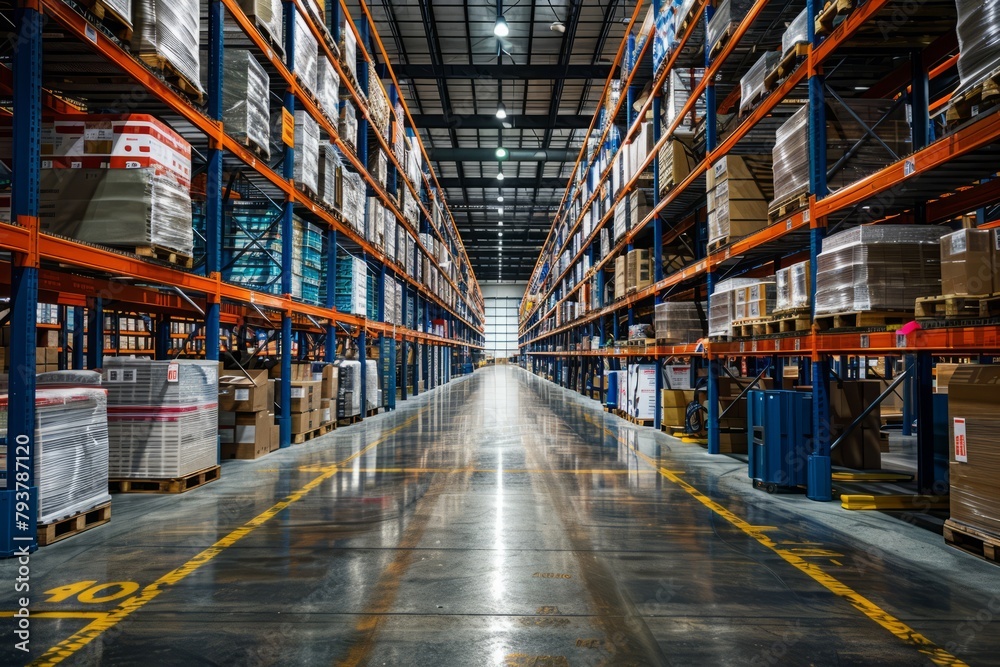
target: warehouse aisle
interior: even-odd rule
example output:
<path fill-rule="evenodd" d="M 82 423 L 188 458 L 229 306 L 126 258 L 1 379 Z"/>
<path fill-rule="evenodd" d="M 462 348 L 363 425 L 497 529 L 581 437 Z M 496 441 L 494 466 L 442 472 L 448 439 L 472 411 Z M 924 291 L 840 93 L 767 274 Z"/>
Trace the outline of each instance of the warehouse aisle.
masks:
<path fill-rule="evenodd" d="M 1000 575 L 995 567 L 945 548 L 939 537 L 880 515 L 855 515 L 796 496 L 769 497 L 749 489 L 744 466 L 605 415 L 596 404 L 511 367 L 496 367 L 401 404 L 398 411 L 257 461 L 226 463 L 221 480 L 182 497 L 115 496 L 112 524 L 38 552 L 31 560 L 31 656 L 66 657 L 65 664 L 238 665 L 753 665 L 950 664 L 949 655 L 974 664 L 997 664 L 1000 636 L 988 623 L 1000 613 Z M 24 663 L 9 641 L 0 646 L 0 664 Z M 1 609 L 13 611 L 16 594 L 9 588 L 0 593 Z M 6 560 L 0 567 L 11 582 L 17 564 Z"/>

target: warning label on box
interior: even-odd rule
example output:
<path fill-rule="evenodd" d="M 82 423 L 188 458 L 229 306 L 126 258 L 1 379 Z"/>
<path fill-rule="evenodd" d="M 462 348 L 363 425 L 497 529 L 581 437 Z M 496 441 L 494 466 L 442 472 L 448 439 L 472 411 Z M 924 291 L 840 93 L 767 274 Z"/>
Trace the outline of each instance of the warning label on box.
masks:
<path fill-rule="evenodd" d="M 966 418 L 953 418 L 953 434 L 955 461 L 968 463 L 966 431 Z"/>

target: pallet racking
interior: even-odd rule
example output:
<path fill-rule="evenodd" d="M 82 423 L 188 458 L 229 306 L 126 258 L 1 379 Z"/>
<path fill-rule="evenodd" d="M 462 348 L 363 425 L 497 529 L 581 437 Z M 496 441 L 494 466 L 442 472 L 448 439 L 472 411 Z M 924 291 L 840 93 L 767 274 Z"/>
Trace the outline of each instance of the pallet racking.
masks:
<path fill-rule="evenodd" d="M 9 314 L 12 360 L 6 467 L 17 487 L 0 492 L 0 551 L 9 555 L 22 546 L 34 549 L 34 430 L 36 311 L 38 303 L 57 305 L 61 322 L 42 326 L 58 332 L 60 369 L 100 368 L 104 353 L 149 353 L 159 359 L 184 354 L 218 360 L 221 349 L 260 343 L 256 351 L 282 352 L 283 376 L 289 378 L 292 358 L 334 360 L 339 340 L 354 339 L 363 366 L 369 338 L 379 338 L 381 370 L 394 388 L 398 366 L 403 400 L 420 389 L 420 377 L 428 389 L 451 379 L 454 358 L 467 368 L 471 353 L 483 346 L 484 304 L 474 272 L 427 156 L 364 2 L 360 20 L 352 18 L 345 2 L 284 1 L 284 44 L 270 42 L 234 0 L 201 1 L 201 51 L 207 83 L 205 106 L 130 53 L 114 26 L 98 18 L 92 2 L 22 0 L 2 10 L 14 29 L 3 47 L 10 66 L 0 66 L 0 89 L 10 96 L 13 150 L 11 222 L 0 222 L 0 281 L 10 288 Z M 39 216 L 42 113 L 79 114 L 83 99 L 92 109 L 151 114 L 165 122 L 192 145 L 194 173 L 203 185 L 204 253 L 190 268 L 41 232 Z M 295 146 L 287 143 L 269 161 L 227 133 L 222 123 L 223 57 L 225 48 L 248 49 L 270 76 L 271 119 L 305 110 L 365 182 L 367 196 L 378 200 L 413 241 L 413 257 L 393 256 L 357 231 L 354 216 L 368 216 L 368 211 L 333 211 L 299 188 L 293 178 Z M 277 212 L 273 230 L 290 240 L 295 218 L 317 225 L 324 232 L 325 302 L 312 304 L 292 297 L 292 243 L 282 244 L 280 294 L 265 293 L 224 280 L 223 209 L 240 188 L 270 202 Z M 317 42 L 319 57 L 328 59 L 341 80 L 341 99 L 357 108 L 358 134 L 349 141 L 338 133 L 336 110 L 326 115 L 297 74 L 294 59 L 297 29 L 305 25 Z M 377 317 L 337 312 L 334 307 L 337 248 L 361 256 L 376 273 Z M 376 127 L 368 99 L 374 93 L 383 95 L 396 114 L 397 128 L 423 157 L 419 179 L 411 180 L 388 140 Z M 143 349 L 121 349 L 119 315 L 141 314 L 144 319 Z M 390 277 L 403 283 L 404 322 L 385 323 L 386 281 Z M 349 75 L 338 50 L 344 29 L 357 40 L 356 77 Z M 368 171 L 369 156 L 381 149 L 388 167 L 384 184 Z M 380 53 L 391 81 L 387 91 L 380 80 L 369 76 L 374 53 Z M 278 415 L 282 448 L 291 444 L 288 408 Z M 419 204 L 416 223 L 403 214 L 404 191 Z M 283 383 L 281 405 L 290 405 L 289 384 Z M 405 266 L 428 266 L 421 279 Z M 444 250 L 436 258 L 425 241 Z M 394 406 L 395 390 L 386 403 Z"/>
<path fill-rule="evenodd" d="M 728 277 L 767 275 L 798 260 L 811 259 L 811 318 L 815 317 L 816 261 L 828 232 L 862 224 L 946 223 L 974 210 L 979 228 L 993 228 L 989 206 L 1000 201 L 1000 189 L 993 177 L 1000 130 L 1000 111 L 986 110 L 957 124 L 945 121 L 958 61 L 954 2 L 903 3 L 892 0 L 840 2 L 765 0 L 754 1 L 720 48 L 705 48 L 704 35 L 715 8 L 712 0 L 696 1 L 663 70 L 654 72 L 650 62 L 656 22 L 638 28 L 646 3 L 638 3 L 613 67 L 621 65 L 620 96 L 595 116 L 522 303 L 520 337 L 523 363 L 560 381 L 565 367 L 588 388 L 603 363 L 615 369 L 622 359 L 685 359 L 707 371 L 708 452 L 720 453 L 718 381 L 727 362 L 780 379 L 785 365 L 798 365 L 798 383 L 812 386 L 813 422 L 809 498 L 830 500 L 830 412 L 827 379 L 864 377 L 860 358 L 882 357 L 890 374 L 897 360 L 904 361 L 903 433 L 909 435 L 916 420 L 918 485 L 921 492 L 942 491 L 934 465 L 932 373 L 935 362 L 945 358 L 986 359 L 1000 351 L 1000 324 L 996 319 L 935 321 L 905 335 L 881 328 L 800 331 L 727 340 L 706 338 L 697 345 L 574 349 L 593 336 L 618 341 L 620 324 L 633 324 L 639 312 L 668 299 L 710 300 L 715 284 Z M 780 217 L 764 229 L 717 249 L 709 249 L 706 212 L 705 174 L 722 156 L 770 152 L 777 122 L 804 101 L 809 103 L 809 186 L 807 207 Z M 876 172 L 832 193 L 827 186 L 826 105 L 848 97 L 893 100 L 910 105 L 912 153 L 890 158 Z M 600 231 L 613 223 L 615 205 L 637 187 L 643 171 L 652 168 L 654 184 L 660 182 L 658 154 L 700 102 L 707 111 L 696 136 L 697 160 L 689 175 L 662 195 L 653 187 L 653 210 L 603 256 L 599 245 Z M 610 169 L 597 174 L 598 185 L 586 200 L 580 184 L 594 169 L 598 150 L 621 150 L 608 142 L 613 122 L 623 126 L 621 146 L 634 139 L 651 109 L 655 146 L 574 252 L 569 243 L 598 197 L 599 186 L 610 181 Z M 740 100 L 739 79 L 803 8 L 807 11 L 808 41 L 802 62 L 776 79 L 761 101 L 743 116 L 733 113 Z M 610 303 L 604 296 L 604 277 L 619 252 L 652 245 L 654 256 L 683 236 L 693 256 L 683 268 L 665 275 L 658 260 L 652 285 Z M 663 133 L 660 126 L 663 85 L 672 71 L 692 72 L 692 68 L 704 68 L 682 110 Z M 574 320 L 552 326 L 554 314 L 595 275 L 599 293 L 597 306 Z M 576 284 L 563 283 L 586 260 L 591 268 Z M 659 427 L 662 379 L 658 373 L 655 427 Z M 652 94 L 639 106 L 636 95 L 650 81 Z M 603 91 L 607 101 L 616 75 L 614 70 Z M 653 16 L 661 12 L 661 0 L 652 1 Z M 587 150 L 591 137 L 596 137 L 597 150 Z"/>

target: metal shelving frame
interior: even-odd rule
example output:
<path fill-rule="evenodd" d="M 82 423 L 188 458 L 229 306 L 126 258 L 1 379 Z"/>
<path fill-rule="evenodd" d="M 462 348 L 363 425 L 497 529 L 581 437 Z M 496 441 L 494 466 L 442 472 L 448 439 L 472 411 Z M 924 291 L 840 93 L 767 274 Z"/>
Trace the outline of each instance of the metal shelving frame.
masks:
<path fill-rule="evenodd" d="M 598 335 L 604 345 L 610 319 L 612 337 L 619 341 L 619 319 L 632 324 L 637 310 L 682 294 L 708 300 L 718 280 L 735 275 L 765 275 L 791 262 L 810 258 L 814 305 L 817 262 L 827 230 L 864 223 L 941 223 L 976 209 L 980 228 L 991 228 L 985 207 L 1000 201 L 1000 188 L 993 177 L 1000 134 L 1000 111 L 994 109 L 946 131 L 934 120 L 947 108 L 959 52 L 954 33 L 954 2 L 927 2 L 915 7 L 893 0 L 863 0 L 825 35 L 819 35 L 810 19 L 806 59 L 743 118 L 725 115 L 739 99 L 739 86 L 719 102 L 716 87 L 737 81 L 750 65 L 745 55 L 762 36 L 781 37 L 786 20 L 805 7 L 812 18 L 824 7 L 821 1 L 757 0 L 713 59 L 700 41 L 714 10 L 714 0 L 698 0 L 678 45 L 652 83 L 652 93 L 638 110 L 633 109 L 633 93 L 643 86 L 637 65 L 621 80 L 622 95 L 609 120 L 624 120 L 623 145 L 634 137 L 652 108 L 655 146 L 636 173 L 613 198 L 611 205 L 575 254 L 568 247 L 598 195 L 599 186 L 571 220 L 569 214 L 597 157 L 587 154 L 587 138 L 595 135 L 603 148 L 610 122 L 598 133 L 603 111 L 595 116 L 523 300 L 519 333 L 523 363 L 536 372 L 544 372 L 560 382 L 562 369 L 569 365 L 587 390 L 605 360 L 615 369 L 622 360 L 682 358 L 707 368 L 708 452 L 720 453 L 718 381 L 728 360 L 756 369 L 769 362 L 774 376 L 781 379 L 783 364 L 800 358 L 798 382 L 812 385 L 814 415 L 809 498 L 830 500 L 829 378 L 859 378 L 858 357 L 904 358 L 908 374 L 904 387 L 904 434 L 917 420 L 917 484 L 922 492 L 943 491 L 934 475 L 932 370 L 936 357 L 980 358 L 1000 351 L 1000 326 L 995 322 L 941 322 L 903 336 L 888 331 L 818 330 L 737 340 L 705 340 L 698 345 L 639 348 L 623 346 L 590 350 L 572 349 L 586 337 Z M 808 207 L 715 251 L 707 249 L 705 172 L 762 128 L 781 106 L 792 101 L 809 101 L 810 174 Z M 869 48 L 905 57 L 900 65 L 888 62 L 858 76 L 863 81 L 873 77 L 862 96 L 877 99 L 903 98 L 912 108 L 912 154 L 895 160 L 873 174 L 831 194 L 826 186 L 825 103 L 837 99 L 826 81 L 843 63 Z M 684 233 L 695 236 L 694 260 L 666 276 L 657 260 L 653 285 L 610 303 L 604 300 L 602 279 L 618 254 L 632 249 L 637 238 L 650 239 L 654 256 Z M 686 178 L 660 197 L 657 155 L 701 97 L 707 112 L 700 140 L 705 153 Z M 599 259 L 599 233 L 613 222 L 615 205 L 638 186 L 641 173 L 653 165 L 653 211 Z M 706 72 L 666 133 L 660 131 L 662 87 L 673 68 L 703 66 Z M 549 327 L 558 307 L 576 294 L 597 273 L 600 305 L 572 321 Z M 612 69 L 631 57 L 640 62 L 650 57 L 653 34 L 623 39 Z M 563 290 L 563 281 L 586 256 L 592 268 L 575 285 Z M 638 2 L 626 35 L 634 32 L 648 3 Z M 661 376 L 658 372 L 655 427 L 659 428 Z M 564 271 L 555 270 L 561 255 L 571 252 Z M 599 181 L 608 184 L 614 157 Z M 616 74 L 614 70 L 605 87 L 605 100 Z M 653 15 L 660 11 L 661 0 L 652 0 Z M 946 16 L 951 8 L 951 23 L 933 17 Z"/>
<path fill-rule="evenodd" d="M 13 153 L 11 223 L 0 223 L 0 250 L 11 258 L 0 262 L 0 284 L 10 286 L 11 359 L 20 360 L 9 376 L 10 403 L 7 438 L 7 472 L 15 484 L 0 493 L 0 556 L 35 550 L 37 491 L 34 482 L 36 304 L 58 304 L 63 312 L 61 368 L 99 368 L 104 351 L 104 310 L 148 313 L 167 332 L 171 316 L 197 320 L 208 359 L 219 359 L 221 330 L 231 339 L 245 340 L 249 331 L 266 331 L 265 345 L 282 351 L 283 377 L 290 377 L 293 347 L 298 343 L 299 358 L 335 359 L 338 338 L 355 338 L 362 364 L 369 336 L 381 339 L 380 348 L 394 363 L 383 366 L 384 375 L 401 359 L 402 398 L 424 378 L 428 389 L 451 379 L 453 354 L 468 356 L 484 344 L 484 301 L 465 249 L 419 138 L 425 169 L 417 183 L 412 183 L 384 136 L 367 130 L 371 116 L 365 96 L 382 82 L 368 79 L 368 64 L 376 47 L 392 80 L 388 98 L 403 105 L 408 137 L 415 137 L 412 119 L 363 1 L 361 20 L 353 20 L 343 0 L 334 1 L 319 18 L 300 0 L 284 1 L 284 61 L 234 0 L 206 0 L 207 28 L 207 105 L 202 109 L 129 53 L 115 35 L 73 3 L 60 0 L 19 0 L 11 16 L 17 38 L 9 42 L 11 67 L 0 66 L 0 89 L 12 97 Z M 114 71 L 108 85 L 137 93 L 135 109 L 163 118 L 192 144 L 205 179 L 205 254 L 195 271 L 41 232 L 39 216 L 42 112 L 73 113 L 79 110 L 45 84 L 51 75 L 45 42 L 54 38 L 62 48 Z M 293 179 L 294 146 L 287 146 L 273 166 L 226 133 L 222 121 L 222 67 L 226 30 L 238 25 L 237 42 L 270 70 L 271 94 L 281 98 L 285 111 L 305 110 L 366 182 L 368 196 L 378 198 L 414 240 L 414 263 L 429 255 L 418 234 L 432 234 L 445 249 L 459 282 L 439 268 L 444 294 L 435 294 L 397 262 L 356 232 L 342 217 L 299 189 Z M 326 233 L 327 300 L 320 306 L 292 299 L 292 243 L 282 243 L 282 295 L 260 292 L 222 280 L 223 172 L 240 174 L 281 207 L 280 238 L 292 239 L 293 215 L 320 226 Z M 295 12 L 299 12 L 319 45 L 319 57 L 330 59 L 360 120 L 356 152 L 350 148 L 294 74 Z M 348 246 L 377 267 L 378 320 L 334 310 L 337 246 Z M 389 275 L 404 283 L 403 302 L 412 302 L 404 325 L 383 323 L 386 279 Z M 357 37 L 357 81 L 347 76 L 335 53 L 343 24 Z M 369 136 L 376 138 L 370 150 L 383 149 L 390 165 L 386 188 L 368 172 Z M 419 223 L 416 228 L 406 220 L 393 194 L 400 181 L 419 204 Z M 282 448 L 291 444 L 290 415 L 286 408 L 277 415 Z M 168 354 L 170 335 L 154 335 L 155 356 Z M 445 336 L 430 334 L 432 320 L 445 321 Z M 442 209 L 442 223 L 436 225 L 430 211 L 436 198 Z M 290 406 L 290 385 L 283 384 L 280 405 Z M 65 312 L 73 308 L 74 331 L 66 331 Z M 412 349 L 414 364 L 405 362 Z"/>

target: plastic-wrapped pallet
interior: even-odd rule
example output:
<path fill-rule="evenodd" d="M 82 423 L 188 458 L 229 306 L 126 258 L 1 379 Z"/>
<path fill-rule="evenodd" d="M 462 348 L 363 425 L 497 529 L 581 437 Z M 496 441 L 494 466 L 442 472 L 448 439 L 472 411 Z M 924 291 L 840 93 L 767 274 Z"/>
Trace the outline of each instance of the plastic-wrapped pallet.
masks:
<path fill-rule="evenodd" d="M 996 2 L 984 2 L 977 0 L 956 0 L 958 18 L 957 29 L 960 56 L 958 63 L 960 82 L 959 89 L 952 96 L 952 100 L 984 81 L 1000 67 L 1000 8 Z"/>
<path fill-rule="evenodd" d="M 766 51 L 740 80 L 741 92 L 740 113 L 749 110 L 760 96 L 766 95 L 765 86 L 765 78 L 777 65 L 781 61 L 782 54 L 776 51 Z"/>
<path fill-rule="evenodd" d="M 356 151 L 358 130 L 358 123 L 355 108 L 351 101 L 345 99 L 342 104 L 338 128 L 338 133 L 340 137 L 347 145 Z"/>
<path fill-rule="evenodd" d="M 319 191 L 318 185 L 319 163 L 319 147 L 320 135 L 318 123 L 304 110 L 296 110 L 295 115 L 295 127 L 294 176 L 296 183 L 305 187 L 307 191 L 316 196 Z"/>
<path fill-rule="evenodd" d="M 852 156 L 840 165 L 837 171 L 828 177 L 828 189 L 836 191 L 879 170 L 896 159 L 879 143 L 868 138 L 865 130 L 853 117 L 857 115 L 870 127 L 875 127 L 875 133 L 898 157 L 910 153 L 911 135 L 904 108 L 900 107 L 883 120 L 894 104 L 890 100 L 847 100 L 850 112 L 839 104 L 828 104 L 825 110 L 827 130 L 827 164 L 828 172 L 850 150 Z M 783 202 L 807 190 L 809 157 L 808 148 L 808 105 L 804 105 L 777 130 L 773 156 L 775 192 L 775 203 Z M 859 148 L 854 148 L 858 141 L 862 142 Z"/>
<path fill-rule="evenodd" d="M 738 26 L 754 3 L 753 0 L 723 0 L 717 7 L 707 27 L 706 40 L 710 50 L 714 51 L 717 43 L 723 36 Z"/>
<path fill-rule="evenodd" d="M 192 209 L 189 190 L 179 185 L 173 176 L 155 174 L 157 169 L 150 167 L 137 169 L 42 169 L 40 213 L 43 231 L 87 242 L 128 248 L 153 247 L 174 251 L 186 257 L 193 255 Z"/>
<path fill-rule="evenodd" d="M 358 315 L 365 315 L 366 311 L 367 289 L 367 267 L 364 260 L 353 256 L 342 250 L 338 250 L 337 261 L 337 274 L 335 284 L 336 293 L 335 298 L 336 309 L 340 312 Z"/>
<path fill-rule="evenodd" d="M 110 501 L 108 490 L 108 446 L 107 393 L 100 387 L 56 388 L 40 387 L 35 396 L 34 477 L 38 492 L 38 523 L 45 524 L 83 512 Z M 0 395 L 0 437 L 7 437 L 8 395 Z M 6 462 L 6 446 L 0 446 L 0 452 Z M 13 481 L 12 473 L 6 479 Z"/>
<path fill-rule="evenodd" d="M 803 9 L 789 25 L 783 34 L 782 39 L 782 54 L 787 55 L 797 44 L 808 44 L 808 14 L 807 9 Z"/>
<path fill-rule="evenodd" d="M 699 83 L 704 76 L 705 69 L 701 68 L 679 68 L 671 71 L 663 87 L 663 107 L 664 111 L 662 127 L 665 131 L 673 123 L 689 100 L 691 92 Z M 697 100 L 691 112 L 685 115 L 676 129 L 683 132 L 690 132 L 695 129 L 696 119 L 705 117 L 704 97 L 700 96 Z"/>
<path fill-rule="evenodd" d="M 335 363 L 339 368 L 339 380 L 337 402 L 337 415 L 338 419 L 353 417 L 361 414 L 360 397 L 361 393 L 360 386 L 360 375 L 361 365 L 359 361 L 353 360 L 339 360 Z"/>
<path fill-rule="evenodd" d="M 357 38 L 354 32 L 354 28 L 350 21 L 342 19 L 340 26 L 340 33 L 341 37 L 340 46 L 340 51 L 341 63 L 343 67 L 353 80 L 357 81 Z"/>
<path fill-rule="evenodd" d="M 776 296 L 773 314 L 778 314 L 810 308 L 810 262 L 807 260 L 776 271 Z"/>
<path fill-rule="evenodd" d="M 317 98 L 324 114 L 335 127 L 339 119 L 339 95 L 340 77 L 331 61 L 324 55 L 318 59 L 317 78 Z"/>
<path fill-rule="evenodd" d="M 839 232 L 824 240 L 824 249 L 818 258 L 815 308 L 817 314 L 827 314 L 879 310 L 913 311 L 916 298 L 938 293 L 941 273 L 940 268 L 939 242 L 944 230 L 937 226 L 893 225 L 879 226 L 867 225 Z"/>
<path fill-rule="evenodd" d="M 374 360 L 366 360 L 365 367 L 366 399 L 366 410 L 372 410 L 382 407 L 378 400 L 379 394 L 379 383 L 378 362 Z"/>
<path fill-rule="evenodd" d="M 226 131 L 232 136 L 258 148 L 267 160 L 270 156 L 269 143 L 269 132 L 270 120 L 268 100 L 269 92 L 269 76 L 248 50 L 236 49 L 225 49 L 223 72 L 223 120 Z"/>
<path fill-rule="evenodd" d="M 320 143 L 318 182 L 319 190 L 318 195 L 322 202 L 332 209 L 340 209 L 342 204 L 341 193 L 338 187 L 338 173 L 342 168 L 343 164 L 340 155 L 335 146 L 328 142 L 324 141 Z"/>
<path fill-rule="evenodd" d="M 317 93 L 318 44 L 305 19 L 300 12 L 296 11 L 295 15 L 294 66 L 294 72 L 306 89 L 313 94 Z"/>
<path fill-rule="evenodd" d="M 759 279 L 751 278 L 732 278 L 718 283 L 710 298 L 709 321 L 709 337 L 728 337 L 732 335 L 732 321 L 735 317 L 735 295 L 737 291 L 758 283 Z"/>
<path fill-rule="evenodd" d="M 368 168 L 369 172 L 381 186 L 386 187 L 388 171 L 388 160 L 384 151 L 380 147 L 369 154 Z"/>
<path fill-rule="evenodd" d="M 283 52 L 284 43 L 283 36 L 283 13 L 282 0 L 239 0 L 239 6 L 247 16 L 253 19 L 263 35 L 270 40 L 272 47 L 276 47 L 279 52 Z"/>
<path fill-rule="evenodd" d="M 133 7 L 133 33 L 131 43 L 132 52 L 157 69 L 168 69 L 180 76 L 199 93 L 204 93 L 200 80 L 199 38 L 200 34 L 200 6 L 198 0 L 135 0 Z"/>
<path fill-rule="evenodd" d="M 108 391 L 109 474 L 111 478 L 178 478 L 217 465 L 218 362 L 197 360 L 156 361 L 118 357 L 109 357 L 104 360 L 103 385 Z"/>
<path fill-rule="evenodd" d="M 684 344 L 693 343 L 704 336 L 703 320 L 705 315 L 706 303 L 686 302 L 664 302 L 655 305 L 654 318 L 655 337 L 671 344 Z"/>

